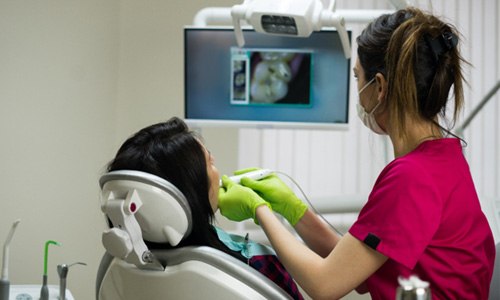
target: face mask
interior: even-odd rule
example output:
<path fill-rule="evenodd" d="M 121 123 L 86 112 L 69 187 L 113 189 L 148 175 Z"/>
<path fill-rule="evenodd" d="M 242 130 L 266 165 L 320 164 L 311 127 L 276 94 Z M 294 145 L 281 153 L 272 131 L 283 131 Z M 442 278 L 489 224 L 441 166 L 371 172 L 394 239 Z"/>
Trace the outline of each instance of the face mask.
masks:
<path fill-rule="evenodd" d="M 375 118 L 374 113 L 379 106 L 380 106 L 381 102 L 377 102 L 379 103 L 374 107 L 370 113 L 367 113 L 365 109 L 360 103 L 358 100 L 357 106 L 357 110 L 358 116 L 365 126 L 372 130 L 374 132 L 381 135 L 386 134 L 386 133 L 378 124 Z M 360 96 L 363 91 L 376 79 L 374 78 L 373 78 L 359 90 L 358 95 Z"/>

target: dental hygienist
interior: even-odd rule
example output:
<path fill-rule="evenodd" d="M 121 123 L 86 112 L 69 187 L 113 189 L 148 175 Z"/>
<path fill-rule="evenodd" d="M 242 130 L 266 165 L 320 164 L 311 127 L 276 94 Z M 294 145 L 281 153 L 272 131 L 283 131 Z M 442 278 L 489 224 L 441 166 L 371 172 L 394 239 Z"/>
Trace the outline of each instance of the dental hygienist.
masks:
<path fill-rule="evenodd" d="M 387 134 L 392 142 L 395 158 L 380 174 L 357 220 L 344 236 L 338 236 L 317 216 L 275 175 L 256 181 L 244 177 L 239 186 L 223 175 L 223 186 L 219 192 L 219 206 L 223 215 L 237 221 L 252 218 L 262 227 L 282 262 L 302 288 L 314 299 L 334 299 L 342 297 L 354 289 L 371 294 L 372 299 L 395 299 L 399 276 L 417 275 L 420 279 L 429 282 L 433 299 L 487 299 L 495 254 L 493 237 L 486 218 L 482 212 L 468 165 L 462 152 L 462 141 L 438 124 L 438 118 L 444 118 L 448 107 L 454 107 L 454 121 L 463 105 L 462 72 L 458 43 L 458 33 L 454 27 L 415 8 L 408 8 L 389 15 L 383 15 L 368 25 L 357 39 L 358 57 L 354 70 L 359 92 L 359 114 L 364 124 L 378 134 Z M 272 211 L 282 214 L 293 226 L 305 243 L 299 242 L 281 223 Z M 452 87 L 454 103 L 447 102 Z"/>

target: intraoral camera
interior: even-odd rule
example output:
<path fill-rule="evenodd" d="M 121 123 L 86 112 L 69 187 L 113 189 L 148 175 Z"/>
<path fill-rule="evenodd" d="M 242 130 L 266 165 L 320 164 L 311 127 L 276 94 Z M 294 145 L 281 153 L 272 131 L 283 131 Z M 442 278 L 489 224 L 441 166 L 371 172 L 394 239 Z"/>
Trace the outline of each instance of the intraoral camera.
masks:
<path fill-rule="evenodd" d="M 300 37 L 307 37 L 314 31 L 320 31 L 322 27 L 335 27 L 339 34 L 346 58 L 350 58 L 350 44 L 344 20 L 341 16 L 334 11 L 335 0 L 248 0 L 244 0 L 243 4 L 232 6 L 231 12 L 237 43 L 239 47 L 243 47 L 245 43 L 241 26 L 241 21 L 245 21 L 252 26 L 258 32 L 277 35 Z"/>

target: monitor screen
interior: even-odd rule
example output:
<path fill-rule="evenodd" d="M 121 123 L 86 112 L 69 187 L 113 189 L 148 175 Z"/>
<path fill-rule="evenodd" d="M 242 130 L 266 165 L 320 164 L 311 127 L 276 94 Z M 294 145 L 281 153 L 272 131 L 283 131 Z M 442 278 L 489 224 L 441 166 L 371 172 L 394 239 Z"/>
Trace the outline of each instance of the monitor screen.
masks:
<path fill-rule="evenodd" d="M 244 30 L 245 44 L 242 48 L 237 47 L 233 28 L 217 27 L 186 27 L 184 31 L 185 63 L 185 118 L 188 123 L 199 126 L 222 125 L 262 127 L 315 128 L 325 128 L 346 129 L 348 122 L 349 94 L 350 60 L 345 58 L 338 33 L 334 30 L 324 30 L 313 33 L 310 37 L 304 38 L 271 35 L 259 33 L 252 30 Z"/>

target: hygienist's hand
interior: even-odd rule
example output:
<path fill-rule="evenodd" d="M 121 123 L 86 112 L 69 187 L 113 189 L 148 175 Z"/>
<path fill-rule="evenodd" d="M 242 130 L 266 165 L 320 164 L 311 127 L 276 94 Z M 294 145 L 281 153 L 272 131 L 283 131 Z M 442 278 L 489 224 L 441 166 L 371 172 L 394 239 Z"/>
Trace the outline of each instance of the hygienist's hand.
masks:
<path fill-rule="evenodd" d="M 222 178 L 222 186 L 219 190 L 219 208 L 222 215 L 231 220 L 236 221 L 242 221 L 246 219 L 253 218 L 255 223 L 258 224 L 255 214 L 256 208 L 261 205 L 266 205 L 271 209 L 271 205 L 263 199 L 255 192 L 251 189 L 235 183 L 225 175 Z"/>
<path fill-rule="evenodd" d="M 303 216 L 308 208 L 306 204 L 302 202 L 284 182 L 276 175 L 274 174 L 259 180 L 253 180 L 247 177 L 243 177 L 240 182 L 243 186 L 250 188 L 255 191 L 267 201 L 270 203 L 273 210 L 281 214 L 293 227 Z"/>

